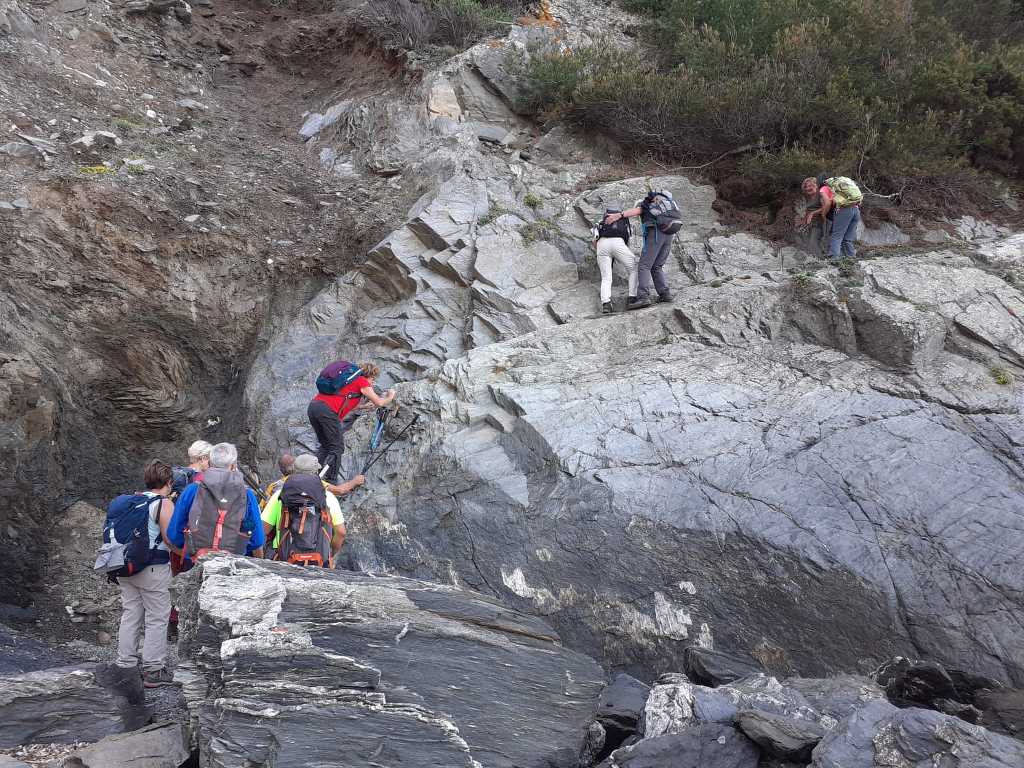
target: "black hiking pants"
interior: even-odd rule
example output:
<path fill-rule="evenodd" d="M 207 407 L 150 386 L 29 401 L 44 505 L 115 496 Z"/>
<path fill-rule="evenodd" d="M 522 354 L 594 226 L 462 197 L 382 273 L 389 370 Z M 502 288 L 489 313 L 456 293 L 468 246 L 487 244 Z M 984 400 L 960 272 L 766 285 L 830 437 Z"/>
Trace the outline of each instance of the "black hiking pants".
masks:
<path fill-rule="evenodd" d="M 338 416 L 326 403 L 314 399 L 307 408 L 307 415 L 314 431 L 318 442 L 317 457 L 321 466 L 330 465 L 323 479 L 332 484 L 336 484 L 339 471 L 341 458 L 344 451 L 343 434 L 344 430 Z"/>

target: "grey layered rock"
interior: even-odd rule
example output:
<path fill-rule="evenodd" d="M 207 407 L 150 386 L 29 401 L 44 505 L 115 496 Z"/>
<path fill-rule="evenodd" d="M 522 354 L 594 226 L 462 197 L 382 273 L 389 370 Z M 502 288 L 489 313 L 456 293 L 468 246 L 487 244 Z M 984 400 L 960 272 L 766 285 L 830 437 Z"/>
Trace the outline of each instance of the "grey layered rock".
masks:
<path fill-rule="evenodd" d="M 0 145 L 0 153 L 9 157 L 34 160 L 43 158 L 46 155 L 42 149 L 30 143 L 18 142 L 8 142 Z"/>
<path fill-rule="evenodd" d="M 431 181 L 403 224 L 373 249 L 365 266 L 334 282 L 269 337 L 246 384 L 246 421 L 260 465 L 269 469 L 279 449 L 314 444 L 305 416 L 312 370 L 335 357 L 379 360 L 406 407 L 421 414 L 419 425 L 380 464 L 349 518 L 348 565 L 467 585 L 544 615 L 572 645 L 640 678 L 683 666 L 684 647 L 695 644 L 761 660 L 777 675 L 868 671 L 893 654 L 933 658 L 1006 681 L 1020 680 L 1024 652 L 1010 627 L 1024 617 L 1014 553 L 1022 546 L 1016 511 L 1023 472 L 1018 391 L 995 383 L 990 367 L 1020 373 L 1019 291 L 958 255 L 938 253 L 870 260 L 851 275 L 828 266 L 812 275 L 789 275 L 792 254 L 726 230 L 713 210 L 714 190 L 679 177 L 654 178 L 680 201 L 685 222 L 666 270 L 677 304 L 597 319 L 596 268 L 587 226 L 610 203 L 631 205 L 642 196 L 648 180 L 629 179 L 579 191 L 586 159 L 543 167 L 483 148 L 465 124 L 444 138 L 428 128 L 457 102 L 464 120 L 466 67 L 485 79 L 468 54 L 443 68 L 450 92 L 435 78 L 424 84 L 419 112 L 390 121 L 407 173 Z M 544 205 L 538 213 L 523 206 L 525 193 L 536 190 Z M 346 438 L 351 448 L 366 440 L 365 419 Z M 408 138 L 426 141 L 432 155 L 427 162 Z M 359 457 L 348 452 L 342 472 L 356 472 Z"/>
<path fill-rule="evenodd" d="M 65 759 L 64 768 L 179 768 L 190 756 L 185 733 L 181 724 L 172 722 L 153 725 L 128 733 L 109 736 L 96 743 L 77 750 Z"/>
<path fill-rule="evenodd" d="M 1018 689 L 982 690 L 975 695 L 974 703 L 982 713 L 979 724 L 991 730 L 1024 740 L 1024 690 Z"/>
<path fill-rule="evenodd" d="M 491 599 L 454 588 L 410 580 L 299 568 L 261 561 L 216 556 L 192 570 L 181 588 L 181 649 L 195 661 L 184 667 L 182 681 L 206 765 L 240 767 L 272 759 L 280 768 L 336 761 L 340 744 L 353 764 L 464 766 L 526 766 L 575 765 L 602 686 L 600 668 L 589 658 L 559 647 L 557 636 L 542 620 L 513 612 Z"/>
<path fill-rule="evenodd" d="M 887 702 L 872 702 L 858 710 L 824 738 L 813 752 L 812 768 L 878 768 L 896 765 L 955 765 L 964 768 L 1013 768 L 1024 764 L 1024 743 L 986 730 L 953 717 L 929 710 L 896 708 Z"/>
<path fill-rule="evenodd" d="M 37 22 L 26 13 L 16 0 L 0 0 L 0 37 L 8 36 L 12 38 L 18 38 L 29 39 L 44 42 L 46 38 L 46 26 Z"/>
<path fill-rule="evenodd" d="M 758 768 L 760 751 L 747 737 L 731 726 L 716 724 L 701 724 L 688 728 L 677 734 L 661 736 L 644 740 L 634 745 L 616 750 L 602 766 L 609 768 Z"/>
<path fill-rule="evenodd" d="M 51 668 L 0 679 L 0 748 L 30 743 L 70 743 L 84 741 L 98 741 L 106 736 L 134 729 L 143 724 L 150 716 L 145 709 L 141 677 L 135 669 L 125 672 L 109 665 L 84 665 Z"/>
<path fill-rule="evenodd" d="M 806 763 L 810 760 L 812 751 L 825 734 L 825 729 L 816 723 L 756 710 L 746 710 L 738 712 L 737 719 L 740 730 L 749 738 L 761 747 L 766 754 L 781 759 Z"/>

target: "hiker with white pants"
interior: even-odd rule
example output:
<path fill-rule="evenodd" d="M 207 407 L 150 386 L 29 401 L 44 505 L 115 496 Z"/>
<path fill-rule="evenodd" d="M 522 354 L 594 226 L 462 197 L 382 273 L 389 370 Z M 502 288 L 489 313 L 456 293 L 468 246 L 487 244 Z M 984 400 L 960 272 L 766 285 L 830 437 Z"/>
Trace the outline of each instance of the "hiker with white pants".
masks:
<path fill-rule="evenodd" d="M 630 228 L 627 220 L 620 218 L 614 225 L 607 222 L 608 214 L 617 213 L 619 209 L 607 209 L 605 215 L 592 231 L 601 278 L 600 289 L 600 300 L 603 314 L 609 314 L 613 312 L 611 301 L 611 292 L 614 262 L 620 263 L 628 272 L 628 299 L 635 299 L 637 290 L 637 260 L 629 246 Z"/>

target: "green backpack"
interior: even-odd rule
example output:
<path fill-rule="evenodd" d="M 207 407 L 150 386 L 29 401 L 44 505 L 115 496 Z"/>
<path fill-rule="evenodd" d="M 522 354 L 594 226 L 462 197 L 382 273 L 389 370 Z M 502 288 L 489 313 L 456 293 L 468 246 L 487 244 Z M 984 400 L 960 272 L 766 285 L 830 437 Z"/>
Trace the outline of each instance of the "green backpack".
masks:
<path fill-rule="evenodd" d="M 853 180 L 847 177 L 838 176 L 826 179 L 825 184 L 831 188 L 833 192 L 835 205 L 840 208 L 847 207 L 851 205 L 859 204 L 863 199 L 863 194 Z"/>

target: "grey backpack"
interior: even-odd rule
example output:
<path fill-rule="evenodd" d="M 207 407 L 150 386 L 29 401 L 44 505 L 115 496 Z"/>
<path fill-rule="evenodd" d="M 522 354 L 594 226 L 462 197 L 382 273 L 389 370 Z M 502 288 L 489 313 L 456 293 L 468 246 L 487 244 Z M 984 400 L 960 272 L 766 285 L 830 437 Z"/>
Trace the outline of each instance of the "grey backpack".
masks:
<path fill-rule="evenodd" d="M 240 473 L 218 468 L 212 468 L 205 471 L 189 513 L 186 535 L 186 554 L 194 559 L 212 551 L 224 551 L 240 555 L 245 554 L 249 539 L 249 535 L 241 531 L 248 505 L 247 489 Z"/>
<path fill-rule="evenodd" d="M 649 211 L 654 218 L 659 232 L 669 235 L 674 235 L 682 228 L 683 222 L 680 210 L 669 191 L 665 190 L 653 193 L 653 200 L 650 205 Z"/>

